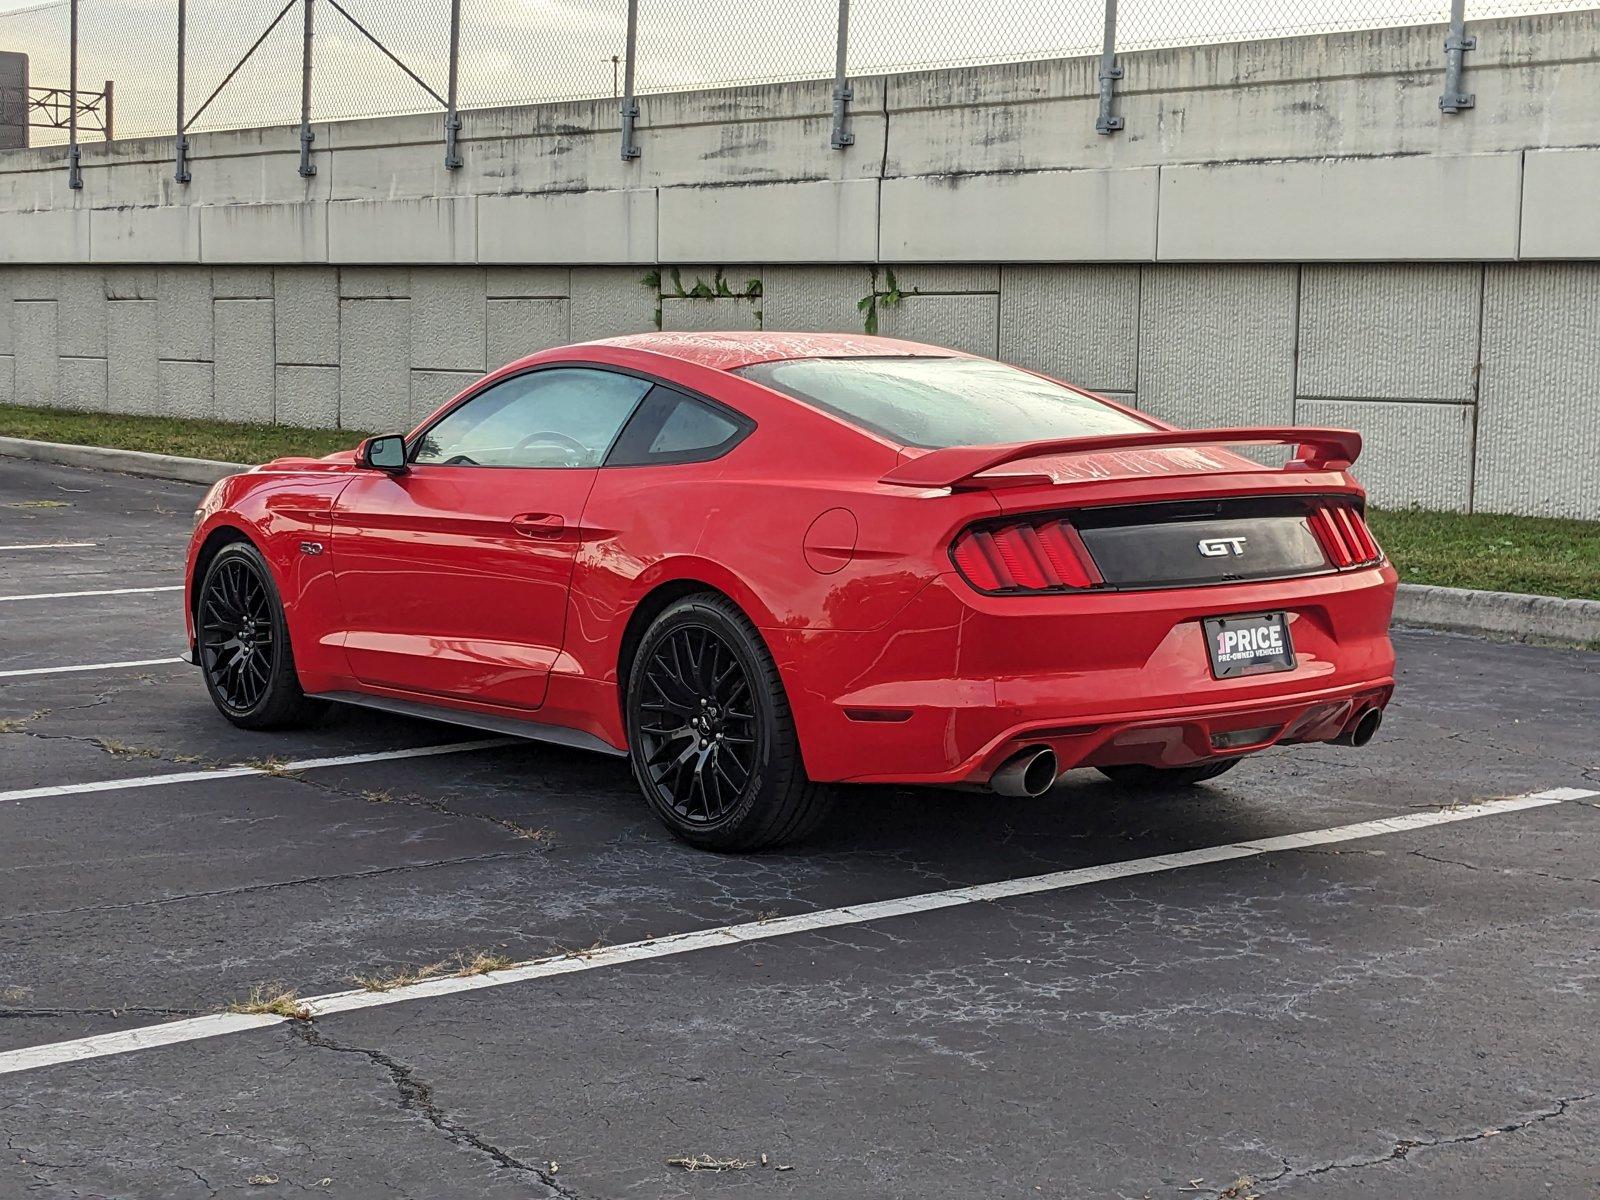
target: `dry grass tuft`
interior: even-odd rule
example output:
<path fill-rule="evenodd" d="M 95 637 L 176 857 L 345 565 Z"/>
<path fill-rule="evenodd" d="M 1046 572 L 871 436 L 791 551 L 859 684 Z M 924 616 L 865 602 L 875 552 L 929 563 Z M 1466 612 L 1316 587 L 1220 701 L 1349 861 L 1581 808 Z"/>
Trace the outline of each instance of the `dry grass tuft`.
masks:
<path fill-rule="evenodd" d="M 711 1171 L 716 1172 L 747 1169 L 756 1166 L 755 1162 L 732 1158 L 718 1158 L 705 1154 L 671 1157 L 666 1160 L 667 1165 L 679 1167 L 687 1171 Z"/>
<path fill-rule="evenodd" d="M 274 1015 L 294 1020 L 309 1021 L 312 1017 L 309 1007 L 298 997 L 294 990 L 275 985 L 257 985 L 246 1000 L 232 1002 L 228 1007 L 229 1012 L 253 1015 Z"/>
<path fill-rule="evenodd" d="M 132 745 L 118 739 L 101 736 L 96 736 L 91 740 L 103 751 L 117 757 L 160 758 L 161 751 Z"/>
<path fill-rule="evenodd" d="M 1259 1194 L 1253 1190 L 1254 1180 L 1248 1176 L 1241 1176 L 1218 1195 L 1218 1200 L 1260 1200 Z"/>
<path fill-rule="evenodd" d="M 272 776 L 288 776 L 294 773 L 288 770 L 288 761 L 275 756 L 269 756 L 265 758 L 243 760 L 236 765 L 253 769 Z"/>
<path fill-rule="evenodd" d="M 353 982 L 367 991 L 385 992 L 440 977 L 469 977 L 506 969 L 515 965 L 515 961 L 506 955 L 487 951 L 457 952 L 452 958 L 417 967 L 406 966 L 395 968 L 386 973 L 353 976 Z"/>
<path fill-rule="evenodd" d="M 509 968 L 515 965 L 514 960 L 503 954 L 479 951 L 469 956 L 462 954 L 457 956 L 456 961 L 458 968 L 453 974 L 458 977 L 467 977 L 480 975 Z"/>

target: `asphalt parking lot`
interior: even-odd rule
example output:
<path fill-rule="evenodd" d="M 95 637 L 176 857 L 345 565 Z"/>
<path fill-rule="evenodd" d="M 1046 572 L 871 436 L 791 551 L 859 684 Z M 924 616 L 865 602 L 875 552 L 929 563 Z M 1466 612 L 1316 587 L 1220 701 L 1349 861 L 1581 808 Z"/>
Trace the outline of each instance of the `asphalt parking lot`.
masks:
<path fill-rule="evenodd" d="M 536 745 L 488 745 L 471 732 L 354 710 L 304 734 L 251 735 L 224 724 L 184 662 L 178 590 L 195 487 L 0 460 L 0 1196 L 702 1197 L 1600 1196 L 1600 655 L 1402 631 L 1400 690 L 1380 739 L 1364 751 L 1320 747 L 1270 754 L 1192 792 L 1139 798 L 1083 772 L 1038 801 L 879 788 L 852 793 L 817 839 L 786 853 L 719 859 L 673 843 L 646 812 L 622 762 Z M 315 998 L 480 952 L 538 966 L 390 992 L 304 1019 L 210 1018 L 265 984 Z"/>

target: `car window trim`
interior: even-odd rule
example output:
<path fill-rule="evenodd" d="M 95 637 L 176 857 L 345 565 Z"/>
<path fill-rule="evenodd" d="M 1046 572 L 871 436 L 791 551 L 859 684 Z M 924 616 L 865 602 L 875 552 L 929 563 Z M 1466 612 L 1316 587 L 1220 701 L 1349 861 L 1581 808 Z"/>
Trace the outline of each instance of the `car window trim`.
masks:
<path fill-rule="evenodd" d="M 655 385 L 659 382 L 646 373 L 614 367 L 609 364 L 581 361 L 564 361 L 538 364 L 491 380 L 482 380 L 470 391 L 453 402 L 426 425 L 406 437 L 406 464 L 415 469 L 445 467 L 445 463 L 415 463 L 414 456 L 424 437 L 457 410 L 493 389 L 529 375 L 551 370 L 566 369 L 592 370 L 634 378 Z M 459 468 L 483 470 L 600 470 L 652 388 L 646 388 L 635 401 L 604 450 L 599 463 L 591 467 L 537 466 L 519 466 L 488 464 L 454 464 Z"/>
<path fill-rule="evenodd" d="M 757 423 L 753 418 L 714 399 L 670 381 L 656 381 L 628 418 L 602 464 L 602 469 L 627 469 L 690 464 L 716 461 L 730 453 L 756 429 Z M 657 388 L 693 403 L 702 405 L 714 415 L 725 418 L 735 426 L 734 432 L 720 442 L 701 448 L 650 455 L 641 460 L 619 463 L 611 461 Z M 662 425 L 658 425 L 651 437 L 659 433 Z"/>
<path fill-rule="evenodd" d="M 406 463 L 413 467 L 439 467 L 445 464 L 414 464 L 415 448 L 426 434 L 458 409 L 492 388 L 533 373 L 558 369 L 591 369 L 641 380 L 651 385 L 638 399 L 623 421 L 596 467 L 521 467 L 478 465 L 468 469 L 507 470 L 601 470 L 614 467 L 608 460 L 654 387 L 662 387 L 703 403 L 740 426 L 740 432 L 726 443 L 721 452 L 708 458 L 691 461 L 713 461 L 732 451 L 757 428 L 757 422 L 747 415 L 703 393 L 650 372 L 591 360 L 565 360 L 536 364 L 497 378 L 480 380 L 471 390 L 459 397 L 425 425 L 406 437 Z M 663 460 L 642 463 L 616 464 L 615 469 L 675 464 Z"/>

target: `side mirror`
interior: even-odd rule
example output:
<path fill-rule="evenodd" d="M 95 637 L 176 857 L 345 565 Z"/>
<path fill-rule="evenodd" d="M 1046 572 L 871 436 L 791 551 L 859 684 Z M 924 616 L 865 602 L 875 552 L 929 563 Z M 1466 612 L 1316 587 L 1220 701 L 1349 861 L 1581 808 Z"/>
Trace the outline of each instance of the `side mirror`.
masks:
<path fill-rule="evenodd" d="M 406 445 L 402 434 L 375 436 L 367 439 L 360 445 L 359 460 L 364 467 L 397 474 L 406 470 Z"/>

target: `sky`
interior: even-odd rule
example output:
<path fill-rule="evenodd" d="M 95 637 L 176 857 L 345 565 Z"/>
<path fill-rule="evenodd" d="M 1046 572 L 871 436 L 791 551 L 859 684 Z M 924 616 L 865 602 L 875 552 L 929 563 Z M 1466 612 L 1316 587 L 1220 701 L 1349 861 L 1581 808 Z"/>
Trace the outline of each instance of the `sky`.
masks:
<path fill-rule="evenodd" d="M 640 0 L 638 91 L 649 92 L 832 75 L 838 0 Z M 610 96 L 625 41 L 625 0 L 463 0 L 461 107 Z M 849 65 L 854 74 L 1098 53 L 1103 27 L 1101 0 L 852 0 Z M 189 0 L 187 111 L 196 129 L 296 123 L 299 109 L 302 0 Z M 437 92 L 447 91 L 449 0 L 315 0 L 314 119 L 435 110 L 438 104 L 386 58 L 333 5 L 338 3 Z M 1448 0 L 1119 0 L 1118 46 L 1124 49 L 1325 33 L 1339 29 L 1444 22 Z M 107 78 L 115 81 L 117 136 L 170 133 L 175 122 L 176 0 L 80 0 L 80 88 L 96 91 Z M 68 4 L 0 0 L 0 49 L 28 52 L 34 86 L 67 86 Z M 1595 6 L 1596 0 L 1468 1 L 1468 18 Z M 292 6 L 242 69 L 196 119 L 197 110 L 286 4 Z M 35 145 L 62 139 L 48 131 L 34 130 Z"/>

